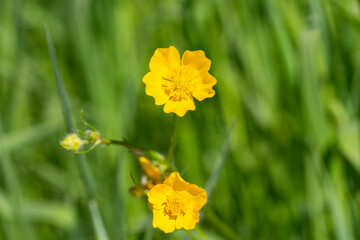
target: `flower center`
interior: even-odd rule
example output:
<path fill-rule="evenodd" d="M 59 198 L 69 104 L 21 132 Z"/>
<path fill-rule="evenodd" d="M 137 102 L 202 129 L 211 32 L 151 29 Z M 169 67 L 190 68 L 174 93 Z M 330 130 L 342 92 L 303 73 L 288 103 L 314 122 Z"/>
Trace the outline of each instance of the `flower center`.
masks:
<path fill-rule="evenodd" d="M 164 215 L 168 216 L 170 220 L 171 219 L 177 219 L 177 216 L 181 214 L 181 215 L 185 215 L 185 209 L 189 202 L 189 200 L 191 196 L 188 192 L 184 191 L 176 191 L 167 197 L 167 201 L 162 204 L 166 207 L 164 207 Z"/>
<path fill-rule="evenodd" d="M 192 82 L 185 78 L 181 72 L 174 76 L 168 77 L 162 77 L 162 86 L 161 84 L 162 89 L 167 96 L 169 96 L 169 100 L 174 101 L 179 101 L 191 99 L 196 86 Z"/>

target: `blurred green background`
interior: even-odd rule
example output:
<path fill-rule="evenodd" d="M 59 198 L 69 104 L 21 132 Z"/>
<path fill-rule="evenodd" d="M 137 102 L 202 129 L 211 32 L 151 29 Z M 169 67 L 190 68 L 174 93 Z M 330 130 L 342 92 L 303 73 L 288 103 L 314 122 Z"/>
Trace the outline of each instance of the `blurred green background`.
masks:
<path fill-rule="evenodd" d="M 202 212 L 202 219 L 196 231 L 190 231 L 197 239 L 341 239 L 345 240 L 360 239 L 360 130 L 359 126 L 360 82 L 360 2 L 353 0 L 198 0 L 121 0 L 74 0 L 46 1 L 0 0 L 0 239 L 36 240 L 71 239 L 75 240 L 106 239 L 190 239 L 181 229 L 166 235 L 151 226 L 152 215 L 145 198 L 133 198 L 127 191 L 133 184 L 130 173 L 138 180 L 141 172 L 135 157 L 125 149 L 117 146 L 96 149 L 80 159 L 59 147 L 59 141 L 66 136 L 66 127 L 43 27 L 46 23 L 53 39 L 74 119 L 78 128 L 83 128 L 79 119 L 80 110 L 85 109 L 85 118 L 107 138 L 120 139 L 124 137 L 134 144 L 167 153 L 173 116 L 164 113 L 161 106 L 155 106 L 153 98 L 146 95 L 142 77 L 149 71 L 148 63 L 156 48 L 174 45 L 181 52 L 202 49 L 212 61 L 210 73 L 217 78 L 216 96 L 196 103 L 196 110 L 185 115 L 179 123 L 178 143 L 175 154 L 176 164 L 184 179 L 201 187 L 214 186 L 212 195 Z M 89 194 L 79 166 L 89 165 L 95 189 L 94 194 Z"/>

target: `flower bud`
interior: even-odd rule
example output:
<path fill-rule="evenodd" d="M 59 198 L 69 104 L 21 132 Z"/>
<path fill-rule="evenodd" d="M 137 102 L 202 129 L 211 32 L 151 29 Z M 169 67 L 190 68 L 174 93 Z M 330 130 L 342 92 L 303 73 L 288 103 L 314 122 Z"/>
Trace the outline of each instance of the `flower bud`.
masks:
<path fill-rule="evenodd" d="M 86 132 L 88 140 L 90 143 L 93 142 L 95 142 L 99 140 L 100 136 L 99 132 L 91 130 L 87 130 Z"/>
<path fill-rule="evenodd" d="M 73 133 L 68 135 L 67 136 L 60 144 L 62 147 L 70 151 L 77 151 L 84 143 L 84 141 L 80 139 L 78 135 Z"/>
<path fill-rule="evenodd" d="M 155 180 L 156 183 L 160 183 L 161 181 L 161 172 L 158 167 L 152 164 L 149 159 L 148 159 L 144 157 L 139 157 L 139 161 L 142 169 L 145 175 L 149 177 L 154 180 Z"/>
<path fill-rule="evenodd" d="M 146 190 L 144 186 L 140 184 L 136 184 L 136 185 L 130 188 L 129 190 L 130 194 L 134 197 L 143 197 L 141 196 L 145 195 L 145 190 Z"/>

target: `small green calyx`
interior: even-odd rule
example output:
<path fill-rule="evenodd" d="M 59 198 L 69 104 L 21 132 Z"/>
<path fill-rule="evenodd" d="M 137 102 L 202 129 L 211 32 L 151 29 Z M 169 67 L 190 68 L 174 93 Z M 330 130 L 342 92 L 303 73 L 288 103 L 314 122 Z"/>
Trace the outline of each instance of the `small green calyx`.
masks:
<path fill-rule="evenodd" d="M 96 131 L 91 130 L 87 130 L 86 132 L 87 138 L 90 143 L 97 142 L 100 138 L 100 133 Z"/>

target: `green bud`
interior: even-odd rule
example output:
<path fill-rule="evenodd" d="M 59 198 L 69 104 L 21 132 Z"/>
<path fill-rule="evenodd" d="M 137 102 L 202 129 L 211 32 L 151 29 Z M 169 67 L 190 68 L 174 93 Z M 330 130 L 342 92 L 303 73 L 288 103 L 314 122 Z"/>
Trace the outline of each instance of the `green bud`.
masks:
<path fill-rule="evenodd" d="M 99 132 L 90 130 L 87 130 L 86 132 L 88 139 L 89 142 L 94 142 L 99 141 L 97 140 L 101 137 L 100 136 Z"/>

